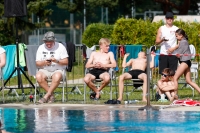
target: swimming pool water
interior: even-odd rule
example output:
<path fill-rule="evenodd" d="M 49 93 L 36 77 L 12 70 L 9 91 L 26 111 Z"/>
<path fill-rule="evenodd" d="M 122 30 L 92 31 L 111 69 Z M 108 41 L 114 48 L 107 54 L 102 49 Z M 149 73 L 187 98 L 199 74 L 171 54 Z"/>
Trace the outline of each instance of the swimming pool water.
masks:
<path fill-rule="evenodd" d="M 2 128 L 4 131 L 16 133 L 33 133 L 31 132 L 40 133 L 47 133 L 51 132 L 53 133 L 76 132 L 123 132 L 146 133 L 191 133 L 196 133 L 200 132 L 200 112 L 168 111 L 142 111 L 120 110 L 69 110 L 62 108 L 41 108 L 27 109 L 5 108 L 0 108 L 0 117 L 2 124 Z"/>

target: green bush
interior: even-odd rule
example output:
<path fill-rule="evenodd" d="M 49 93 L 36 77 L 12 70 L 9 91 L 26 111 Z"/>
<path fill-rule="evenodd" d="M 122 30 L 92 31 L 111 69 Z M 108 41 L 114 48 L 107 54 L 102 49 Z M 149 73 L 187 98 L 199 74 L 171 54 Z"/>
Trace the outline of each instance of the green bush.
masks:
<path fill-rule="evenodd" d="M 102 38 L 107 38 L 111 39 L 111 35 L 113 30 L 113 25 L 109 25 L 101 23 L 94 23 L 89 25 L 88 25 L 83 34 L 82 39 L 83 44 L 88 45 L 86 46 L 90 47 L 94 45 L 98 44 L 99 40 Z"/>
<path fill-rule="evenodd" d="M 84 32 L 82 40 L 83 43 L 90 47 L 94 45 L 94 44 L 98 44 L 99 39 L 103 37 L 105 37 L 111 39 L 111 43 L 114 44 L 122 45 L 133 44 L 142 44 L 147 46 L 148 47 L 154 45 L 155 43 L 157 31 L 162 24 L 163 26 L 163 21 L 155 22 L 152 23 L 150 20 L 140 20 L 129 18 L 131 19 L 119 18 L 114 25 L 108 25 L 100 23 L 96 23 L 89 25 Z M 200 43 L 200 39 L 198 36 L 200 33 L 200 24 L 196 22 L 190 23 L 189 22 L 177 21 L 175 18 L 174 25 L 185 30 L 189 38 L 189 43 L 194 45 L 196 49 L 196 53 L 199 53 L 200 49 L 198 47 Z"/>
<path fill-rule="evenodd" d="M 127 19 L 121 18 L 119 19 L 118 19 L 114 26 L 113 34 L 112 35 L 112 39 L 113 43 L 120 44 L 120 45 L 131 44 L 141 44 L 149 46 L 154 44 L 155 42 L 155 41 L 157 30 L 162 23 L 161 22 L 152 24 L 150 20 L 145 21 L 140 19 L 141 20 L 131 19 Z"/>
<path fill-rule="evenodd" d="M 175 20 L 174 25 L 178 26 L 178 27 L 183 29 L 183 31 L 184 29 L 189 39 L 189 43 L 194 45 L 196 49 L 196 53 L 199 53 L 200 49 L 199 48 L 200 42 L 200 38 L 198 37 L 200 29 L 200 24 L 196 22 L 190 23 L 188 22 L 176 21 Z"/>

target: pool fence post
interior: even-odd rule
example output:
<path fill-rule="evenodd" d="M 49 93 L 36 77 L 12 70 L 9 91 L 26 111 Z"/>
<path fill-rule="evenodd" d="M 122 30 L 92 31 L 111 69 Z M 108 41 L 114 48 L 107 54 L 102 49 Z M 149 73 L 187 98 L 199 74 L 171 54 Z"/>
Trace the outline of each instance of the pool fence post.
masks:
<path fill-rule="evenodd" d="M 150 105 L 150 58 L 151 56 L 150 49 L 147 48 L 147 55 L 146 53 L 147 59 L 147 71 L 146 69 L 147 77 L 147 105 L 138 109 L 139 110 L 149 110 L 156 109 Z M 143 95 L 145 95 L 144 93 Z"/>

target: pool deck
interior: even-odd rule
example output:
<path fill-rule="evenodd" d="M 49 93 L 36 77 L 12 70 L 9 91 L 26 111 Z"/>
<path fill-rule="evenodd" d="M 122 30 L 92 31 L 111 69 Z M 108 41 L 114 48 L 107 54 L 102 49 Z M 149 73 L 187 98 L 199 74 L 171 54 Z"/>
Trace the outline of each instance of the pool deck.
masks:
<path fill-rule="evenodd" d="M 13 104 L 1 104 L 0 107 L 3 108 L 63 108 L 69 110 L 139 110 L 139 109 L 144 111 L 144 110 L 148 109 L 149 110 L 169 111 L 200 111 L 200 106 L 181 106 L 163 105 L 152 105 L 152 106 L 128 104 L 115 105 L 101 104 L 38 104 L 40 105 L 34 104 L 17 104 L 11 103 Z M 144 108 L 146 109 L 143 109 Z"/>

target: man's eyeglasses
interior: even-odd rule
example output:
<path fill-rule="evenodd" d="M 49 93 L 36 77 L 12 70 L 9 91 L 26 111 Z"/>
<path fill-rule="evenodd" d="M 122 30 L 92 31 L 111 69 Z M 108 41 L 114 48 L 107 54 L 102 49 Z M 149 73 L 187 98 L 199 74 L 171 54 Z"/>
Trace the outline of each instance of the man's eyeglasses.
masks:
<path fill-rule="evenodd" d="M 169 76 L 170 75 L 162 74 L 164 73 L 160 74 L 165 77 Z"/>

